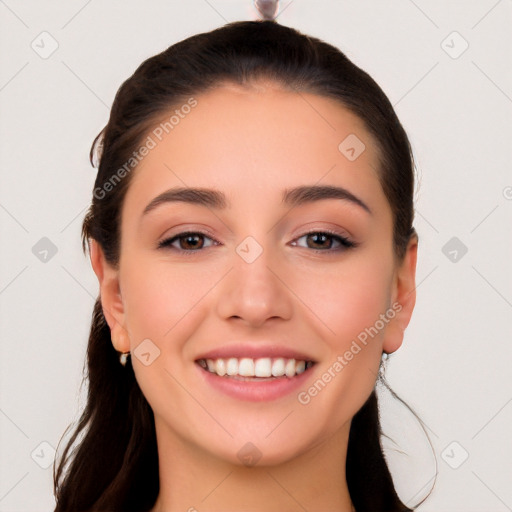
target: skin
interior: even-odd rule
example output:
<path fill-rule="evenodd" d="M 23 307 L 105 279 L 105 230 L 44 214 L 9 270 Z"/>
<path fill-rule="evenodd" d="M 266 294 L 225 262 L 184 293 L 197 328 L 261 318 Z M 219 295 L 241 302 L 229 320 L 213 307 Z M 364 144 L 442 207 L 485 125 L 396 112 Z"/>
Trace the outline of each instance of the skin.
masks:
<path fill-rule="evenodd" d="M 374 388 L 382 353 L 399 349 L 414 307 L 417 240 L 410 241 L 403 261 L 397 261 L 393 251 L 391 210 L 378 180 L 379 154 L 361 120 L 332 99 L 310 94 L 288 92 L 270 83 L 260 82 L 244 88 L 228 84 L 196 97 L 198 105 L 144 158 L 135 171 L 122 208 L 120 261 L 118 269 L 106 264 L 100 245 L 91 240 L 91 261 L 100 284 L 102 304 L 116 350 L 131 353 L 136 378 L 154 413 L 160 463 L 160 494 L 152 512 L 165 511 L 330 511 L 352 511 L 344 469 L 351 420 Z M 251 402 L 229 397 L 198 378 L 196 357 L 232 341 L 256 343 L 266 340 L 305 352 L 316 361 L 302 390 L 306 390 L 346 352 L 363 329 L 373 325 L 395 303 L 402 308 L 306 406 L 298 402 L 297 392 L 266 402 Z M 165 190 L 180 186 L 214 188 L 225 193 L 231 207 L 220 210 L 183 202 L 162 204 L 143 217 L 144 206 Z M 326 199 L 290 208 L 280 202 L 283 189 L 314 184 L 339 186 L 347 189 L 371 208 L 371 214 L 348 200 Z M 210 238 L 197 238 L 205 247 L 185 255 L 186 240 L 175 241 L 174 248 L 156 249 L 158 242 L 187 230 L 196 231 L 208 229 L 218 245 Z M 359 244 L 341 251 L 335 239 L 319 242 L 304 235 L 331 228 Z M 337 147 L 351 133 L 366 143 L 366 150 L 354 161 L 349 161 Z M 248 264 L 235 250 L 247 236 L 252 236 L 264 250 L 254 262 Z M 148 367 L 132 354 L 145 338 L 157 346 L 161 353 Z M 256 446 L 262 458 L 253 467 L 244 466 L 236 453 L 249 442 Z"/>

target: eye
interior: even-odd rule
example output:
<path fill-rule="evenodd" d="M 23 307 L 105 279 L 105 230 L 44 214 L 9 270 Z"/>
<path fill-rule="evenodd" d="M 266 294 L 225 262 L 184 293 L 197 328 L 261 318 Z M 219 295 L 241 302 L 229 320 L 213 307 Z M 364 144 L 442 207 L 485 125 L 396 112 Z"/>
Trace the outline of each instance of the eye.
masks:
<path fill-rule="evenodd" d="M 291 245 L 298 245 L 305 247 L 322 251 L 335 251 L 347 249 L 356 246 L 356 244 L 344 236 L 326 231 L 312 231 L 296 239 Z M 306 246 L 297 244 L 297 241 L 306 238 Z"/>
<path fill-rule="evenodd" d="M 184 232 L 176 235 L 174 237 L 163 240 L 158 244 L 158 248 L 171 247 L 179 251 L 190 252 L 197 251 L 214 244 L 205 245 L 205 239 L 209 240 L 212 242 L 217 243 L 216 241 L 200 232 Z M 178 248 L 176 245 L 177 242 Z"/>
<path fill-rule="evenodd" d="M 350 248 L 355 247 L 356 243 L 341 235 L 326 231 L 312 231 L 298 238 L 290 244 L 293 246 L 299 246 L 323 252 L 327 251 L 331 252 L 343 250 Z M 219 244 L 220 243 L 203 233 L 190 231 L 180 233 L 172 237 L 165 239 L 158 243 L 158 248 L 170 248 L 187 253 L 196 252 L 208 247 Z M 296 242 L 306 238 L 306 246 Z M 211 242 L 208 244 L 204 243 L 207 239 Z"/>

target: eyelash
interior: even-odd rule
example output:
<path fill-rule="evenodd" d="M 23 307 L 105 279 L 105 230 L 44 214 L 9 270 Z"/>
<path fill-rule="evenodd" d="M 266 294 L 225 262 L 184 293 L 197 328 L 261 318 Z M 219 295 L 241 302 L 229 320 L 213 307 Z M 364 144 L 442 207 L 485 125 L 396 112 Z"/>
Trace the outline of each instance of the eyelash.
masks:
<path fill-rule="evenodd" d="M 310 249 L 317 253 L 335 253 L 356 247 L 359 245 L 347 238 L 329 230 L 319 230 L 305 233 L 294 240 L 296 246 L 296 240 L 312 235 L 326 235 L 330 238 L 339 242 L 341 246 L 335 249 Z M 202 248 L 189 250 L 172 247 L 172 243 L 173 243 L 181 238 L 192 235 L 198 235 L 213 240 L 216 244 L 220 243 L 208 234 L 198 231 L 185 231 L 174 236 L 163 240 L 158 243 L 158 249 L 169 249 L 177 251 L 190 256 L 202 250 Z"/>

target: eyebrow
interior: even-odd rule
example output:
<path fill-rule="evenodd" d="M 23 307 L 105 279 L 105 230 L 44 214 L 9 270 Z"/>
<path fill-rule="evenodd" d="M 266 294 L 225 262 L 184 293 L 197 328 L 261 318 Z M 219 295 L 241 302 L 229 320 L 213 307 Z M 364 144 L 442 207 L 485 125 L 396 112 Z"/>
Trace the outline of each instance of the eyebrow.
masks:
<path fill-rule="evenodd" d="M 179 187 L 167 190 L 153 199 L 145 208 L 142 215 L 144 215 L 163 204 L 177 202 L 183 202 L 216 209 L 226 209 L 230 205 L 224 193 L 217 190 L 204 188 Z M 371 209 L 360 199 L 345 188 L 328 185 L 321 186 L 314 185 L 310 186 L 301 186 L 284 190 L 282 198 L 283 204 L 294 207 L 313 202 L 326 199 L 338 199 L 348 201 L 359 206 L 367 212 L 371 214 Z"/>

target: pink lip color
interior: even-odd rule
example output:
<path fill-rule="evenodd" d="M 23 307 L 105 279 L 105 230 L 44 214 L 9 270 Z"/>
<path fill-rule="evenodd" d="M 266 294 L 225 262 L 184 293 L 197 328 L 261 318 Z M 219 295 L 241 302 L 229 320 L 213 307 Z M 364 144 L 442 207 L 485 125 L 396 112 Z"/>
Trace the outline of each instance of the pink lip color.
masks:
<path fill-rule="evenodd" d="M 311 368 L 298 375 L 291 378 L 285 376 L 263 381 L 242 381 L 227 377 L 222 377 L 202 368 L 200 365 L 196 364 L 200 377 L 211 387 L 234 398 L 242 400 L 258 402 L 276 400 L 285 396 L 296 390 L 309 378 Z"/>
<path fill-rule="evenodd" d="M 200 355 L 195 359 L 216 359 L 223 358 L 225 359 L 233 357 L 238 359 L 246 357 L 255 359 L 265 357 L 292 359 L 310 361 L 315 361 L 312 357 L 292 349 L 274 344 L 269 345 L 262 342 L 256 343 L 246 343 L 239 344 L 225 345 L 222 347 L 208 351 L 208 352 Z"/>

